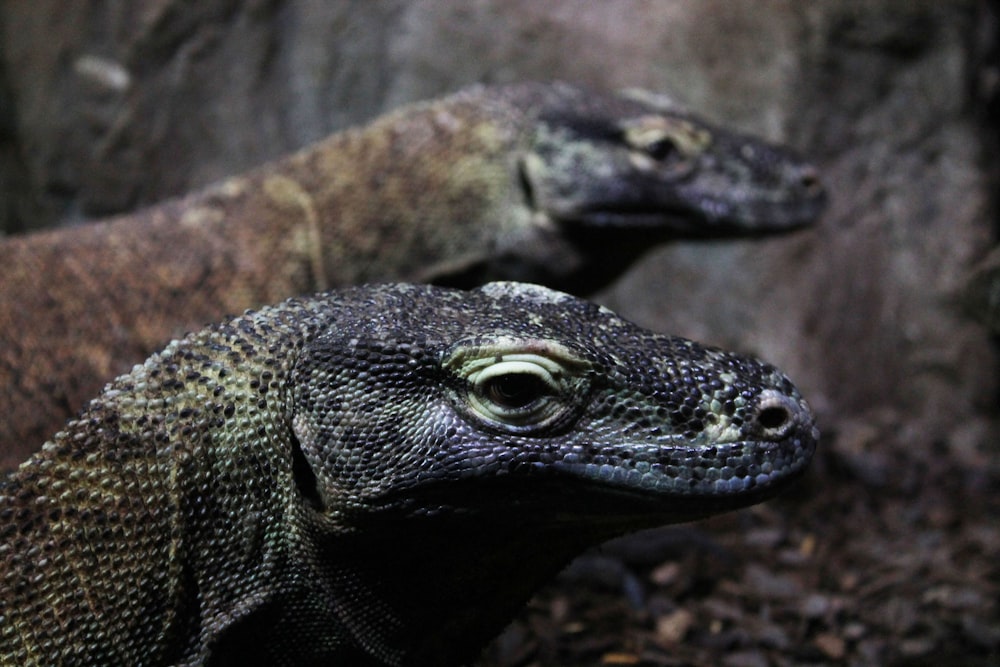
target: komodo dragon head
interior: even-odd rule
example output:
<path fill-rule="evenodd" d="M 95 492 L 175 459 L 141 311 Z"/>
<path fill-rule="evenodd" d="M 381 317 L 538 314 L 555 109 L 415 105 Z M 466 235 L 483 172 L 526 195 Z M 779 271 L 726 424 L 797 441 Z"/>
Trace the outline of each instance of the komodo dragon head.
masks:
<path fill-rule="evenodd" d="M 781 232 L 814 223 L 826 206 L 826 194 L 817 170 L 789 149 L 703 121 L 662 95 L 640 90 L 625 91 L 617 95 L 603 95 L 562 84 L 542 87 L 525 86 L 514 90 L 525 97 L 539 96 L 529 106 L 538 114 L 535 134 L 519 165 L 526 195 L 537 210 L 559 222 L 584 227 L 636 228 L 651 227 L 674 234 L 709 235 Z"/>
<path fill-rule="evenodd" d="M 583 549 L 623 532 L 701 517 L 755 503 L 777 492 L 805 470 L 818 436 L 808 407 L 788 379 L 771 365 L 640 328 L 591 303 L 537 286 L 494 282 L 470 293 L 400 286 L 344 292 L 337 325 L 310 343 L 297 360 L 291 379 L 297 487 L 304 502 L 300 518 L 327 573 L 345 630 L 358 644 L 366 640 L 387 663 L 447 665 L 470 659 L 510 618 L 536 588 Z"/>
<path fill-rule="evenodd" d="M 462 287 L 495 279 L 515 279 L 537 282 L 580 294 L 597 290 L 622 272 L 635 258 L 656 244 L 671 239 L 775 234 L 799 229 L 815 222 L 826 207 L 827 196 L 816 168 L 786 148 L 706 122 L 659 95 L 637 89 L 612 96 L 565 84 L 522 83 L 496 89 L 490 103 L 507 110 L 495 114 L 513 118 L 518 137 L 509 182 L 516 185 L 506 205 L 510 219 L 520 221 L 498 238 L 496 252 L 465 275 L 434 282 Z M 476 95 L 476 88 L 463 94 Z"/>
<path fill-rule="evenodd" d="M 775 493 L 804 471 L 818 440 L 811 412 L 789 380 L 769 364 L 639 328 L 597 305 L 534 285 L 496 282 L 471 292 L 404 284 L 351 288 L 262 309 L 181 339 L 119 378 L 37 453 L 0 483 L 0 663 L 24 665 L 393 665 L 455 666 L 471 660 L 542 584 L 582 550 L 618 534 L 747 506 Z"/>

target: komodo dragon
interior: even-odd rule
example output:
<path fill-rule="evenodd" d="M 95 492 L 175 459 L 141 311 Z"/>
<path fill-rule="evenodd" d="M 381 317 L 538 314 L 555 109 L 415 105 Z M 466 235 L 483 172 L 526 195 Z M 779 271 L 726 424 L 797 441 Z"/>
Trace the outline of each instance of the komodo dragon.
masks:
<path fill-rule="evenodd" d="M 46 439 L 110 378 L 129 369 L 171 339 L 231 313 L 336 286 L 399 279 L 469 287 L 489 279 L 521 279 L 586 291 L 609 279 L 655 240 L 678 234 L 745 233 L 792 229 L 814 221 L 826 201 L 815 170 L 782 149 L 715 127 L 676 109 L 647 92 L 610 97 L 561 84 L 522 84 L 503 87 L 476 87 L 444 99 L 405 108 L 362 128 L 346 131 L 290 157 L 190 196 L 108 222 L 0 242 L 0 434 L 0 466 L 12 467 Z"/>
<path fill-rule="evenodd" d="M 540 584 L 584 548 L 623 532 L 747 506 L 776 492 L 805 468 L 818 439 L 810 411 L 789 380 L 768 364 L 642 329 L 595 305 L 533 284 L 493 283 L 474 291 L 411 285 L 362 286 L 264 308 L 175 342 L 116 381 L 0 486 L 0 653 L 3 665 L 213 665 L 421 665 L 445 667 L 472 660 Z"/>

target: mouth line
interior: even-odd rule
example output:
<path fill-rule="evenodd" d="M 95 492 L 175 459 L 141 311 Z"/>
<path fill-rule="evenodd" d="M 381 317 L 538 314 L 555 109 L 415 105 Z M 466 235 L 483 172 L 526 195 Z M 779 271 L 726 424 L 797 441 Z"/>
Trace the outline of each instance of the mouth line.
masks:
<path fill-rule="evenodd" d="M 765 235 L 805 227 L 813 223 L 821 213 L 822 207 L 806 204 L 796 209 L 784 209 L 775 206 L 773 215 L 757 214 L 750 221 L 731 214 L 708 215 L 696 208 L 673 208 L 649 206 L 593 207 L 583 207 L 570 212 L 547 211 L 546 215 L 557 222 L 569 225 L 582 225 L 594 229 L 660 229 L 675 233 L 704 235 L 732 233 Z"/>
<path fill-rule="evenodd" d="M 694 211 L 679 209 L 670 209 L 650 207 L 624 207 L 620 208 L 594 208 L 582 209 L 567 215 L 553 215 L 554 219 L 567 223 L 582 223 L 594 228 L 646 228 L 653 229 L 666 226 L 670 229 L 689 229 L 693 230 L 710 221 Z"/>
<path fill-rule="evenodd" d="M 441 479 L 390 491 L 369 508 L 387 516 L 467 516 L 495 512 L 504 513 L 526 508 L 529 514 L 564 515 L 567 520 L 621 515 L 681 517 L 668 520 L 687 520 L 751 505 L 774 496 L 798 478 L 806 470 L 817 442 L 805 434 L 776 441 L 737 441 L 699 448 L 678 448 L 673 457 L 661 447 L 621 447 L 618 451 L 628 453 L 623 457 L 614 455 L 610 462 L 593 461 L 594 455 L 584 455 L 580 461 L 569 457 L 546 462 L 538 461 L 486 475 L 470 475 L 455 479 Z"/>
<path fill-rule="evenodd" d="M 609 452 L 553 462 L 552 469 L 601 484 L 655 496 L 718 497 L 734 497 L 760 488 L 771 487 L 798 476 L 808 465 L 816 446 L 815 439 L 805 434 L 776 441 L 743 440 L 700 447 L 679 447 L 674 449 L 642 446 L 618 448 L 618 452 Z"/>
<path fill-rule="evenodd" d="M 461 483 L 425 487 L 402 503 L 383 500 L 370 516 L 375 521 L 391 521 L 411 517 L 454 519 L 490 516 L 515 517 L 524 522 L 575 524 L 594 526 L 601 524 L 631 524 L 640 527 L 689 521 L 750 506 L 774 497 L 793 483 L 801 475 L 792 474 L 734 493 L 686 493 L 665 492 L 610 483 L 566 471 L 554 471 L 545 482 L 536 477 L 498 478 Z M 455 498 L 477 498 L 476 502 L 470 505 L 455 502 Z"/>

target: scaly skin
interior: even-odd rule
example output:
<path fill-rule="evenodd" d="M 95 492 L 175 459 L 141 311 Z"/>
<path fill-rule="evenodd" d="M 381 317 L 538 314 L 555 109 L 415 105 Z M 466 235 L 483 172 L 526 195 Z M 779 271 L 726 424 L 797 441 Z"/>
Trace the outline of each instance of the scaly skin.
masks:
<path fill-rule="evenodd" d="M 768 364 L 642 329 L 589 302 L 529 284 L 494 283 L 470 292 L 425 286 L 389 285 L 348 289 L 263 309 L 179 340 L 111 384 L 84 412 L 0 485 L 0 662 L 5 665 L 457 665 L 472 659 L 540 585 L 580 550 L 623 532 L 742 507 L 773 494 L 804 470 L 817 442 L 812 415 L 790 381 Z"/>
<path fill-rule="evenodd" d="M 786 151 L 713 126 L 673 108 L 652 94 L 600 95 L 561 84 L 524 84 L 498 88 L 476 87 L 447 98 L 402 109 L 364 127 L 343 132 L 290 157 L 185 198 L 107 222 L 0 241 L 0 436 L 0 465 L 10 468 L 47 438 L 109 379 L 128 369 L 173 338 L 224 316 L 293 296 L 344 285 L 391 279 L 469 286 L 491 279 L 522 279 L 587 291 L 607 281 L 654 241 L 677 235 L 781 231 L 810 223 L 823 208 L 824 194 L 813 169 Z"/>

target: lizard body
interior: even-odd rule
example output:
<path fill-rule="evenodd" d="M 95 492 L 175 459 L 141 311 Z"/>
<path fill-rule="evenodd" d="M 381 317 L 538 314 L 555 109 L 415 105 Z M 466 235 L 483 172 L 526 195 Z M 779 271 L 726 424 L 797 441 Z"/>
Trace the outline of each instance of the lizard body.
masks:
<path fill-rule="evenodd" d="M 0 486 L 0 663 L 23 665 L 457 665 L 472 659 L 538 586 L 582 549 L 619 533 L 742 507 L 772 495 L 805 468 L 818 438 L 809 409 L 787 378 L 767 364 L 640 328 L 593 304 L 531 284 L 493 283 L 473 291 L 410 285 L 367 286 L 284 302 L 187 336 L 119 378 Z"/>
<path fill-rule="evenodd" d="M 289 157 L 184 198 L 105 222 L 0 241 L 0 412 L 0 464 L 9 467 L 40 444 L 106 382 L 175 337 L 226 315 L 301 294 L 362 282 L 401 280 L 468 286 L 490 279 L 517 279 L 588 290 L 609 279 L 652 242 L 673 235 L 764 232 L 791 229 L 810 223 L 823 209 L 824 195 L 813 168 L 784 150 L 704 122 L 649 94 L 601 95 L 562 84 L 523 84 L 501 87 L 475 87 L 444 99 L 407 107 L 361 128 L 345 131 Z"/>

